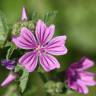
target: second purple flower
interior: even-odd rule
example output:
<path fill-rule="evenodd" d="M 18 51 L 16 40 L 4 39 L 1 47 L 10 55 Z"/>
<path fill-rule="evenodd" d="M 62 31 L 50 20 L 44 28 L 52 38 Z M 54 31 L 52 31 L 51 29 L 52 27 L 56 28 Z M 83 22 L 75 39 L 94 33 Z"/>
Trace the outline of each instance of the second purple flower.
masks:
<path fill-rule="evenodd" d="M 67 81 L 68 88 L 70 88 L 77 91 L 78 92 L 84 94 L 88 94 L 88 86 L 95 86 L 96 84 L 95 78 L 95 74 L 91 72 L 87 71 L 87 69 L 93 66 L 94 66 L 94 62 L 93 61 L 89 59 L 84 57 L 85 58 L 83 58 L 78 62 L 74 63 L 71 65 L 70 66 L 67 71 L 66 73 L 68 74 L 66 74 L 67 78 L 66 83 Z"/>
<path fill-rule="evenodd" d="M 38 61 L 39 58 L 40 65 L 44 68 L 45 72 L 46 70 L 47 72 L 57 68 L 60 68 L 60 65 L 57 59 L 53 56 L 51 55 L 63 55 L 67 53 L 67 48 L 65 47 L 66 37 L 67 36 L 61 36 L 55 37 L 52 39 L 53 36 L 55 31 L 55 26 L 53 24 L 48 27 L 46 25 L 43 21 L 39 20 L 36 25 L 36 27 L 35 34 L 34 34 L 28 29 L 24 27 L 21 30 L 20 36 L 18 37 L 13 37 L 12 41 L 14 42 L 17 47 L 28 50 L 32 49 L 32 51 L 26 53 L 19 59 L 19 63 L 29 72 L 30 72 L 34 71 L 37 65 Z"/>

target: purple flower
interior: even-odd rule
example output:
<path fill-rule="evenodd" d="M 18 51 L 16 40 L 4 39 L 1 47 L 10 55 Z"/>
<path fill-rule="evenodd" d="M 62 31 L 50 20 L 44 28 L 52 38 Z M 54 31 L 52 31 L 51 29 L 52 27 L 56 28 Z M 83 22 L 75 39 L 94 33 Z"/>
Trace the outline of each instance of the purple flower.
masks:
<path fill-rule="evenodd" d="M 74 90 L 75 90 L 80 93 L 87 94 L 88 93 L 88 89 L 87 86 L 92 86 L 96 85 L 96 81 L 94 79 L 95 74 L 90 72 L 88 72 L 85 70 L 93 66 L 94 65 L 93 61 L 90 60 L 86 58 L 82 58 L 80 61 L 75 63 L 71 65 L 67 71 L 67 75 L 66 73 L 67 77 L 67 83 L 68 87 Z"/>
<path fill-rule="evenodd" d="M 6 67 L 6 68 L 10 70 L 14 69 L 16 63 L 15 60 L 5 60 L 7 59 L 1 61 L 1 63 L 2 65 Z"/>
<path fill-rule="evenodd" d="M 63 55 L 67 53 L 67 48 L 65 46 L 66 36 L 61 36 L 55 37 L 52 39 L 53 36 L 55 31 L 55 27 L 54 25 L 50 25 L 49 27 L 46 26 L 43 21 L 39 20 L 36 25 L 35 36 L 33 34 L 30 30 L 24 27 L 21 30 L 20 36 L 18 37 L 13 38 L 12 40 L 15 44 L 17 47 L 31 51 L 26 53 L 19 59 L 19 63 L 26 68 L 28 72 L 30 72 L 34 71 L 37 65 L 38 60 L 39 58 L 40 64 L 44 69 L 46 72 L 47 70 L 47 72 L 52 70 L 56 68 L 60 68 L 60 65 L 56 58 L 53 56 L 51 55 Z"/>
<path fill-rule="evenodd" d="M 24 6 L 22 10 L 22 15 L 21 20 L 23 21 L 28 19 L 27 16 L 26 11 Z"/>
<path fill-rule="evenodd" d="M 16 79 L 17 75 L 14 73 L 10 73 L 5 80 L 1 83 L 1 87 L 7 86 L 9 84 Z"/>

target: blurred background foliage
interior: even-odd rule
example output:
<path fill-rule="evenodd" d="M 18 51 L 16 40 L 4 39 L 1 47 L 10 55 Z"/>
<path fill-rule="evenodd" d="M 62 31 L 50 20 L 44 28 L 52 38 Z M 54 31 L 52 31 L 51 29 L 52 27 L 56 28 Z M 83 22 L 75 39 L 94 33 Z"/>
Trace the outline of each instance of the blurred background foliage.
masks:
<path fill-rule="evenodd" d="M 0 11 L 1 11 L 6 15 L 8 24 L 11 25 L 13 25 L 16 21 L 20 20 L 21 15 L 22 7 L 25 6 L 27 10 L 28 16 L 31 17 L 33 11 L 35 11 L 41 15 L 45 15 L 44 14 L 53 10 L 54 12 L 54 10 L 58 11 L 58 13 L 55 19 L 52 23 L 56 24 L 56 35 L 61 35 L 66 34 L 68 38 L 67 42 L 66 44 L 69 52 L 68 53 L 66 56 L 62 56 L 58 58 L 61 63 L 61 68 L 57 71 L 65 70 L 68 66 L 71 63 L 78 60 L 83 56 L 86 56 L 90 58 L 95 61 L 96 61 L 96 42 L 95 44 L 96 36 L 96 0 L 0 0 Z M 28 86 L 25 93 L 24 92 L 24 96 L 45 96 L 45 94 L 44 83 L 40 77 L 37 72 L 32 72 L 34 73 L 31 73 L 29 81 Z M 13 87 L 16 85 L 10 85 L 10 88 L 9 87 L 7 88 L 0 88 L 0 96 L 12 96 L 7 94 L 9 93 L 6 93 L 7 90 L 9 92 L 11 89 L 11 87 Z M 1 65 L 0 67 L 0 83 L 7 75 L 8 71 L 4 68 Z M 91 87 L 90 90 L 89 94 L 85 96 L 88 96 L 96 96 L 96 85 L 95 87 Z M 74 93 L 68 96 L 84 96 L 75 92 L 76 93 Z M 92 67 L 92 71 L 96 72 L 96 65 L 93 69 Z M 44 73 L 47 74 L 49 77 L 50 73 L 49 73 Z M 63 96 L 65 95 L 61 95 L 59 96 Z M 14 96 L 16 95 L 11 95 Z"/>

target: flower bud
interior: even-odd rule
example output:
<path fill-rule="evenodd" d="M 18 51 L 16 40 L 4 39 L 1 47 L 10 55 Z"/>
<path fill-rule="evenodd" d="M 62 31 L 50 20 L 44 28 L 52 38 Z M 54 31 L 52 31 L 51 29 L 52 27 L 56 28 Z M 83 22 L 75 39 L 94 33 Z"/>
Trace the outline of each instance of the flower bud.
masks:
<path fill-rule="evenodd" d="M 26 11 L 24 6 L 22 10 L 22 15 L 21 19 L 22 21 L 26 20 L 26 22 L 28 18 L 27 17 Z"/>
<path fill-rule="evenodd" d="M 13 70 L 15 66 L 16 62 L 15 60 L 11 60 L 7 59 L 9 60 L 5 59 L 1 61 L 1 64 L 7 68 L 5 69 L 12 70 Z"/>
<path fill-rule="evenodd" d="M 14 73 L 10 73 L 5 80 L 1 83 L 1 87 L 7 86 L 9 84 L 16 79 L 17 75 Z"/>

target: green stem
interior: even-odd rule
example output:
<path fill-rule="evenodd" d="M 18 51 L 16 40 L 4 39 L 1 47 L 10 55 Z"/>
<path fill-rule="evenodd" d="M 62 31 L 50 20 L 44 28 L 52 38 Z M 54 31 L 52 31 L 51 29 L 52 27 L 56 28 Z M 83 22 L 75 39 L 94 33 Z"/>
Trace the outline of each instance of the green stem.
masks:
<path fill-rule="evenodd" d="M 12 44 L 10 48 L 9 48 L 7 52 L 6 59 L 9 59 L 13 53 L 16 48 L 13 44 Z"/>
<path fill-rule="evenodd" d="M 23 96 L 23 93 L 22 95 L 21 90 L 19 86 L 19 81 L 17 81 L 17 92 L 18 96 Z"/>

